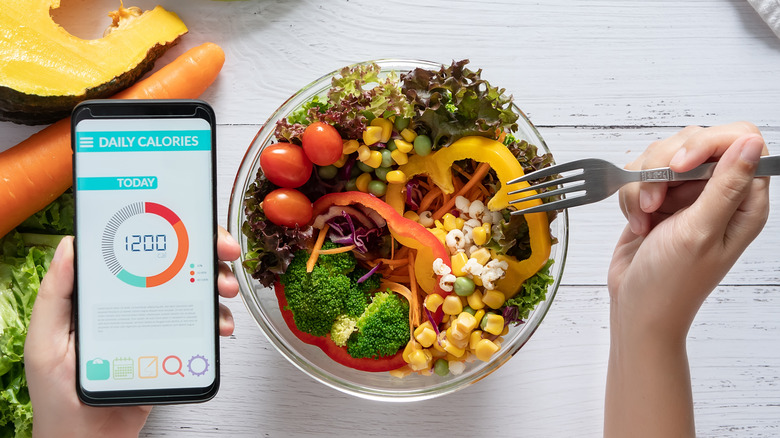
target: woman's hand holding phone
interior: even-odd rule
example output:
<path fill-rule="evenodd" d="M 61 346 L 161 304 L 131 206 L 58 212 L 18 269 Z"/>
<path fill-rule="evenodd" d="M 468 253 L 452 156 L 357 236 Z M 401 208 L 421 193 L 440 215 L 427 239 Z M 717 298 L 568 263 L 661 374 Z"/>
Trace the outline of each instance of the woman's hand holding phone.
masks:
<path fill-rule="evenodd" d="M 114 437 L 137 437 L 151 410 L 150 406 L 104 407 L 92 407 L 82 404 L 76 393 L 76 363 L 74 325 L 72 319 L 72 299 L 74 279 L 73 260 L 73 237 L 65 237 L 58 246 L 49 270 L 42 283 L 34 306 L 25 346 L 25 368 L 34 412 L 33 433 L 36 437 L 56 436 L 61 437 L 78 437 L 107 436 Z M 232 272 L 224 262 L 237 259 L 240 255 L 240 247 L 227 231 L 219 227 L 217 250 L 220 262 L 218 282 L 219 295 L 225 298 L 234 298 L 238 292 L 238 284 Z M 232 314 L 226 306 L 220 305 L 219 330 L 221 336 L 231 335 L 234 328 Z"/>

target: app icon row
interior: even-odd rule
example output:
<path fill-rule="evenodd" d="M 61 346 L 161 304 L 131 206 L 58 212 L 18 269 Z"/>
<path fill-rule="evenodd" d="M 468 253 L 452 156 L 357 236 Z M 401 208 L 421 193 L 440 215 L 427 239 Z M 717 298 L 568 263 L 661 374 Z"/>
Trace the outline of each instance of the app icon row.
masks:
<path fill-rule="evenodd" d="M 165 375 L 185 377 L 184 371 L 193 376 L 197 377 L 205 375 L 209 368 L 209 363 L 205 356 L 197 354 L 185 362 L 179 356 L 171 355 L 163 357 L 157 356 L 140 356 L 136 359 L 125 357 L 116 358 L 111 361 L 99 358 L 95 358 L 86 362 L 86 380 L 107 380 L 111 378 L 115 380 L 128 380 L 136 378 L 145 379 L 153 379 Z"/>

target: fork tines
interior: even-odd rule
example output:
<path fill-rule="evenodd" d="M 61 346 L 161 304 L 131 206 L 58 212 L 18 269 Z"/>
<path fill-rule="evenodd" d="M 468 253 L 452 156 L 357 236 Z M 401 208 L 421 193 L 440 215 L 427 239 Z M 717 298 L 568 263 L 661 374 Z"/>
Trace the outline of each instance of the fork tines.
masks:
<path fill-rule="evenodd" d="M 508 195 L 527 193 L 572 182 L 583 181 L 578 184 L 573 184 L 553 190 L 533 194 L 522 198 L 509 201 L 510 204 L 522 203 L 528 201 L 564 195 L 585 190 L 582 168 L 584 160 L 578 160 L 548 167 L 526 174 L 521 177 L 511 180 L 507 184 L 513 184 L 530 181 L 556 175 L 563 172 L 579 170 L 581 172 L 532 185 L 516 190 L 508 192 Z M 534 213 L 562 209 L 578 205 L 580 196 L 575 196 L 562 199 L 511 212 L 513 215 Z"/>

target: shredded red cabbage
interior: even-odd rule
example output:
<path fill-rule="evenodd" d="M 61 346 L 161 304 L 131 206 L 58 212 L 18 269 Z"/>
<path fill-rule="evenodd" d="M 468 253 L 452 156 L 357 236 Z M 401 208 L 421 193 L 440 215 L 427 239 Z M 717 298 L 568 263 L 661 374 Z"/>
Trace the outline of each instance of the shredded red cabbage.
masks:
<path fill-rule="evenodd" d="M 416 178 L 412 178 L 407 182 L 406 187 L 406 204 L 414 210 L 417 210 L 423 197 L 419 182 Z"/>
<path fill-rule="evenodd" d="M 436 323 L 432 314 L 428 309 L 427 307 L 423 306 L 423 309 L 436 334 L 437 342 L 440 346 L 442 346 L 441 341 L 441 336 L 440 338 L 441 333 Z"/>
<path fill-rule="evenodd" d="M 370 269 L 367 273 L 360 277 L 357 281 L 358 284 L 362 283 L 367 280 L 381 267 L 383 263 L 380 261 L 377 265 Z"/>

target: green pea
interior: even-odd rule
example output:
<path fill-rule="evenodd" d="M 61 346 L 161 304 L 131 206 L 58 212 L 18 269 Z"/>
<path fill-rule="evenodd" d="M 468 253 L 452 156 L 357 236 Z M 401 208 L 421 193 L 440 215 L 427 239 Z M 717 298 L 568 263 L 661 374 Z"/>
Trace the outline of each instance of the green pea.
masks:
<path fill-rule="evenodd" d="M 387 188 L 387 186 L 383 181 L 373 180 L 368 183 L 368 192 L 376 196 L 380 197 L 385 195 Z"/>
<path fill-rule="evenodd" d="M 380 167 L 374 170 L 374 172 L 376 177 L 380 180 L 386 182 L 386 176 L 388 172 L 392 170 L 390 167 Z"/>
<path fill-rule="evenodd" d="M 323 179 L 332 179 L 336 177 L 338 173 L 338 168 L 332 164 L 327 166 L 323 166 L 318 168 L 318 172 L 319 176 Z"/>
<path fill-rule="evenodd" d="M 457 277 L 454 283 L 454 289 L 455 293 L 459 296 L 468 296 L 472 294 L 475 290 L 475 284 L 473 280 L 467 277 Z"/>
<path fill-rule="evenodd" d="M 397 147 L 395 144 L 395 143 L 394 139 L 390 139 L 386 144 L 386 148 L 384 149 L 391 151 L 391 152 L 397 149 Z"/>
<path fill-rule="evenodd" d="M 381 167 L 391 167 L 394 162 L 394 161 L 392 157 L 392 151 L 391 151 L 386 148 L 385 148 L 381 150 L 382 158 Z"/>
<path fill-rule="evenodd" d="M 415 137 L 413 144 L 416 155 L 425 156 L 431 153 L 432 147 L 432 143 L 430 138 L 426 135 L 422 134 Z"/>
<path fill-rule="evenodd" d="M 463 312 L 466 312 L 472 315 L 474 315 L 476 314 L 476 310 L 467 305 L 463 307 Z"/>
<path fill-rule="evenodd" d="M 352 178 L 347 181 L 345 188 L 348 191 L 356 191 L 357 189 L 356 182 L 356 178 Z"/>
<path fill-rule="evenodd" d="M 441 376 L 445 376 L 449 374 L 449 368 L 448 361 L 442 358 L 440 358 L 435 361 L 434 366 L 434 371 L 437 375 Z"/>
<path fill-rule="evenodd" d="M 401 116 L 396 116 L 394 123 L 394 128 L 399 132 L 408 127 L 410 120 L 409 118 L 399 117 Z"/>
<path fill-rule="evenodd" d="M 350 178 L 355 178 L 363 173 L 365 173 L 357 166 L 353 166 L 350 171 Z"/>
<path fill-rule="evenodd" d="M 370 173 L 374 171 L 374 168 L 373 168 L 362 162 L 358 161 L 357 164 L 357 168 L 364 173 Z"/>

